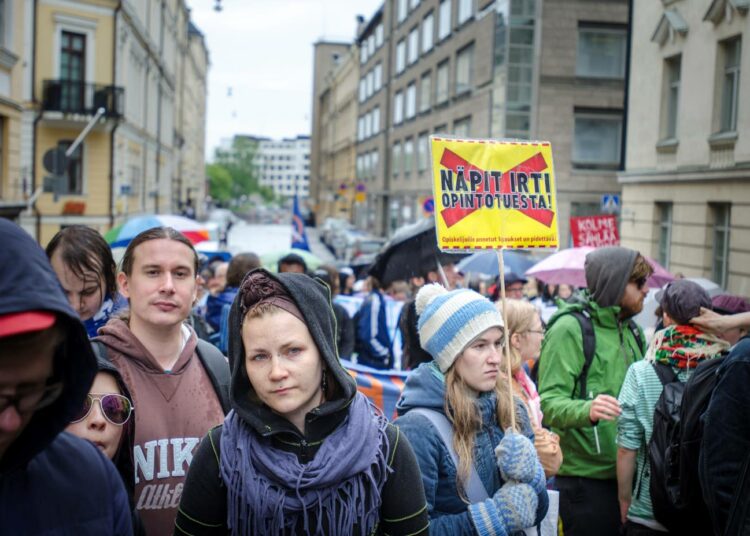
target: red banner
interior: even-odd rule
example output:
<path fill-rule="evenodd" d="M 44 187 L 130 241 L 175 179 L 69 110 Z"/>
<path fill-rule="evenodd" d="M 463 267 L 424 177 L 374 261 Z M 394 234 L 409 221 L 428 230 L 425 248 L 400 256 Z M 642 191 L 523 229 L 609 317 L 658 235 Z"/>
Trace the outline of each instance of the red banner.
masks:
<path fill-rule="evenodd" d="M 595 215 L 597 216 L 570 217 L 570 230 L 574 247 L 588 246 L 593 247 L 620 245 L 620 241 L 616 218 L 614 215 Z"/>

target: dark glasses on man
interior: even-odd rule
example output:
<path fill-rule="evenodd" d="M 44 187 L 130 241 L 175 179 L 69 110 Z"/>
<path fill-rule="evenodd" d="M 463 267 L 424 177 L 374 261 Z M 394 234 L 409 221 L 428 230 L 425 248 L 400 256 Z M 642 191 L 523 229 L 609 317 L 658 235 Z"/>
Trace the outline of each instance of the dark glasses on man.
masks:
<path fill-rule="evenodd" d="M 126 423 L 130 417 L 133 410 L 131 402 L 127 397 L 117 394 L 106 394 L 102 395 L 88 394 L 81 409 L 72 422 L 79 422 L 85 419 L 91 411 L 95 402 L 99 403 L 102 412 L 105 418 L 111 423 L 117 425 L 122 425 Z"/>

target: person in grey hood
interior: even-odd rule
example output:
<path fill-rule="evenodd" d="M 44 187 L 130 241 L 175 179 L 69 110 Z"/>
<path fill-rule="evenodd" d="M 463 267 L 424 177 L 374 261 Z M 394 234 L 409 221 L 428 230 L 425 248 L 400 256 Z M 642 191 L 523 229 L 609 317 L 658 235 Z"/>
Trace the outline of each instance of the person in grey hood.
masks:
<path fill-rule="evenodd" d="M 566 536 L 617 534 L 620 526 L 616 473 L 617 446 L 615 441 L 617 429 L 615 421 L 621 411 L 617 398 L 629 366 L 642 358 L 645 348 L 643 332 L 631 319 L 642 307 L 648 288 L 647 281 L 653 270 L 645 258 L 636 251 L 621 247 L 604 247 L 591 252 L 586 258 L 585 269 L 588 290 L 562 306 L 550 319 L 543 342 L 539 364 L 539 391 L 545 424 L 559 435 L 564 458 L 555 480 L 560 494 L 560 514 Z M 584 330 L 594 335 L 584 337 Z"/>
<path fill-rule="evenodd" d="M 44 252 L 24 230 L 7 220 L 0 219 L 0 241 L 3 245 L 3 253 L 0 257 L 0 531 L 4 534 L 24 534 L 131 535 L 132 531 L 129 503 L 125 488 L 114 466 L 95 445 L 63 431 L 82 407 L 97 369 L 96 362 L 83 325 L 69 304 Z"/>
<path fill-rule="evenodd" d="M 230 313 L 229 326 L 230 396 L 233 409 L 222 425 L 212 430 L 198 447 L 186 479 L 175 527 L 175 534 L 324 534 L 328 535 L 427 534 L 428 521 L 420 472 L 409 443 L 357 389 L 354 381 L 338 360 L 335 342 L 335 323 L 328 287 L 304 274 L 286 273 L 275 275 L 259 268 L 245 276 Z"/>

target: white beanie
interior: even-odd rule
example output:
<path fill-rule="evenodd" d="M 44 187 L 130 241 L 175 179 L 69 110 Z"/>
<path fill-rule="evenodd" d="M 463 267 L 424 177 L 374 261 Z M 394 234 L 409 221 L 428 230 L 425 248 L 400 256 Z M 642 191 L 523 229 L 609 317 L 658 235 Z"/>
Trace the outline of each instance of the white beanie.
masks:
<path fill-rule="evenodd" d="M 488 329 L 494 327 L 505 327 L 501 315 L 490 301 L 476 292 L 466 289 L 448 291 L 439 284 L 429 284 L 421 288 L 417 295 L 415 305 L 416 311 L 419 316 L 418 327 L 421 347 L 433 357 L 443 373 L 447 371 L 469 343 Z"/>

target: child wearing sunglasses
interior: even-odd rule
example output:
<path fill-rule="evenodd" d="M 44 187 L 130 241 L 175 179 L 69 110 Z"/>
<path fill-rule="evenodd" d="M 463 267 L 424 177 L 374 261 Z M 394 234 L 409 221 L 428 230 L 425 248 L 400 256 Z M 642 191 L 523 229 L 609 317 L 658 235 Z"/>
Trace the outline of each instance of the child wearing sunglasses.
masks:
<path fill-rule="evenodd" d="M 135 535 L 145 534 L 142 522 L 137 513 L 134 502 L 134 465 L 133 458 L 134 428 L 135 421 L 134 410 L 130 395 L 117 369 L 109 362 L 97 357 L 98 370 L 87 396 L 74 419 L 67 427 L 66 431 L 94 443 L 114 464 L 124 482 L 131 508 L 133 526 Z"/>

